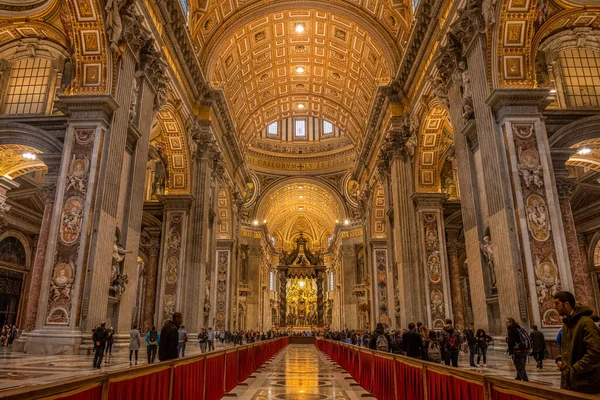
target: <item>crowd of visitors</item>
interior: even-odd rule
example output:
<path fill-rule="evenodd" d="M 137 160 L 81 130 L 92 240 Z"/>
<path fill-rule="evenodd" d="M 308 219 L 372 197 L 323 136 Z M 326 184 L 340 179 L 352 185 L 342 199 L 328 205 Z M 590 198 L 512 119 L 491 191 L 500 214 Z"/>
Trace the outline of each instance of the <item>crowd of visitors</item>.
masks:
<path fill-rule="evenodd" d="M 148 363 L 154 363 L 157 355 L 160 361 L 165 361 L 185 357 L 186 347 L 189 341 L 188 334 L 183 323 L 182 313 L 174 313 L 171 319 L 166 322 L 159 333 L 154 325 L 145 335 L 145 339 Z M 210 328 L 202 329 L 197 338 L 202 353 L 213 351 L 222 347 L 249 344 L 259 341 L 267 340 L 277 337 L 285 336 L 289 333 L 278 332 L 270 330 L 266 332 L 245 331 L 241 330 L 232 332 L 228 330 L 218 332 Z M 113 328 L 106 328 L 106 322 L 103 322 L 91 332 L 94 344 L 94 359 L 93 364 L 94 368 L 101 368 L 104 355 L 111 356 L 115 332 Z M 142 344 L 141 340 L 142 336 L 135 324 L 130 331 L 129 354 L 130 366 L 138 364 L 138 358 L 139 350 Z M 105 363 L 109 363 L 109 357 L 106 357 Z"/>
<path fill-rule="evenodd" d="M 16 325 L 12 325 L 4 324 L 2 330 L 0 334 L 0 347 L 10 347 L 16 338 L 18 337 L 19 331 Z"/>
<path fill-rule="evenodd" d="M 461 332 L 453 326 L 452 321 L 447 319 L 441 329 L 429 330 L 421 323 L 409 323 L 407 329 L 400 331 L 386 332 L 385 326 L 379 322 L 374 332 L 361 332 L 348 330 L 336 332 L 328 331 L 324 333 L 325 338 L 365 347 L 370 349 L 398 354 L 457 367 L 460 351 L 469 352 L 469 363 L 470 367 L 487 366 L 487 349 L 494 341 L 482 328 L 475 331 L 473 327 L 468 327 Z M 555 360 L 561 374 L 561 388 L 592 394 L 600 394 L 600 318 L 593 315 L 593 309 L 577 303 L 572 293 L 563 291 L 553 295 L 554 307 L 563 319 L 563 326 L 557 337 L 557 341 L 560 347 L 560 356 Z M 529 381 L 526 369 L 526 365 L 530 357 L 534 359 L 538 370 L 543 368 L 543 360 L 549 357 L 544 334 L 534 325 L 529 333 L 514 318 L 509 317 L 504 320 L 507 330 L 506 343 L 508 347 L 507 351 L 516 369 L 516 380 Z"/>

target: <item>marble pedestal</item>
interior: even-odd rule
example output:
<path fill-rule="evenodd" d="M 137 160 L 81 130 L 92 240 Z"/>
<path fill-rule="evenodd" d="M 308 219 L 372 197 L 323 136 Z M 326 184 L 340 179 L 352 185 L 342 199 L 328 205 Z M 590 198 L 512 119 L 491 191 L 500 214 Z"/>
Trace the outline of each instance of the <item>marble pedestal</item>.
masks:
<path fill-rule="evenodd" d="M 80 331 L 59 329 L 48 327 L 33 331 L 27 334 L 27 340 L 24 349 L 25 353 L 35 354 L 62 355 L 78 354 L 81 346 L 83 336 Z M 90 334 L 90 344 L 91 342 L 91 332 Z"/>

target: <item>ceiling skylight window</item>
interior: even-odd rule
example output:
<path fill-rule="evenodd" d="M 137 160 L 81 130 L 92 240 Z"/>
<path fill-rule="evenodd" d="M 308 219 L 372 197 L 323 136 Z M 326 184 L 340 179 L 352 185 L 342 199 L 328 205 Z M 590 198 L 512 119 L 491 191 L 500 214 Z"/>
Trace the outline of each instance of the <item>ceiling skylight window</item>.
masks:
<path fill-rule="evenodd" d="M 278 123 L 279 122 L 275 121 L 268 126 L 268 130 L 267 131 L 269 135 L 277 135 L 278 133 Z"/>
<path fill-rule="evenodd" d="M 303 33 L 305 29 L 304 24 L 302 23 L 297 23 L 295 26 L 295 32 L 298 33 Z"/>
<path fill-rule="evenodd" d="M 305 137 L 306 135 L 306 120 L 302 119 L 295 121 L 295 136 L 298 137 Z"/>
<path fill-rule="evenodd" d="M 303 73 L 305 72 L 305 68 L 303 66 L 299 66 L 296 68 L 296 72 L 299 73 Z"/>
<path fill-rule="evenodd" d="M 327 135 L 333 133 L 333 125 L 331 122 L 323 120 L 323 134 Z"/>

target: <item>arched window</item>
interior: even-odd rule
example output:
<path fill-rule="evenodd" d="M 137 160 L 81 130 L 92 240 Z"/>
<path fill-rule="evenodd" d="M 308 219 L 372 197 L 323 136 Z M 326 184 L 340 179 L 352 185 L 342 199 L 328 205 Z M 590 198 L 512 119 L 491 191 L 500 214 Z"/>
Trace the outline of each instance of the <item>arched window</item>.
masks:
<path fill-rule="evenodd" d="M 568 108 L 596 108 L 600 107 L 600 52 L 585 48 L 574 48 L 561 51 L 559 59 L 560 63 L 560 71 L 562 80 L 564 97 Z"/>
<path fill-rule="evenodd" d="M 593 258 L 594 266 L 600 268 L 600 239 L 596 244 L 595 248 L 594 249 Z"/>
<path fill-rule="evenodd" d="M 45 114 L 50 89 L 51 73 L 51 60 L 44 58 L 25 58 L 12 63 L 3 110 L 4 114 Z"/>
<path fill-rule="evenodd" d="M 544 76 L 548 77 L 553 83 L 557 93 L 558 102 L 563 109 L 600 109 L 600 32 L 589 28 L 579 28 L 575 30 L 564 30 L 544 40 L 539 46 L 539 50 L 543 52 L 544 57 L 538 57 L 536 74 L 539 80 L 545 80 Z"/>
<path fill-rule="evenodd" d="M 26 251 L 23 245 L 19 239 L 13 236 L 10 236 L 0 240 L 0 263 L 4 263 L 17 266 L 26 266 Z"/>

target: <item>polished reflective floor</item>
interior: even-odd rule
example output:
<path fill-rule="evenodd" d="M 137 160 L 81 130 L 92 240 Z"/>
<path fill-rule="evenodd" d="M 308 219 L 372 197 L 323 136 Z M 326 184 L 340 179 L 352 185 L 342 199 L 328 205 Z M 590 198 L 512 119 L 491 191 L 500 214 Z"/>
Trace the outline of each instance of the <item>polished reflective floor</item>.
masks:
<path fill-rule="evenodd" d="M 315 400 L 338 399 L 358 399 L 369 394 L 351 379 L 349 374 L 334 363 L 328 360 L 324 354 L 319 351 L 312 345 L 290 345 L 281 352 L 272 360 L 257 371 L 242 384 L 237 386 L 229 396 L 233 395 L 242 400 L 264 400 L 268 399 L 279 400 Z"/>

